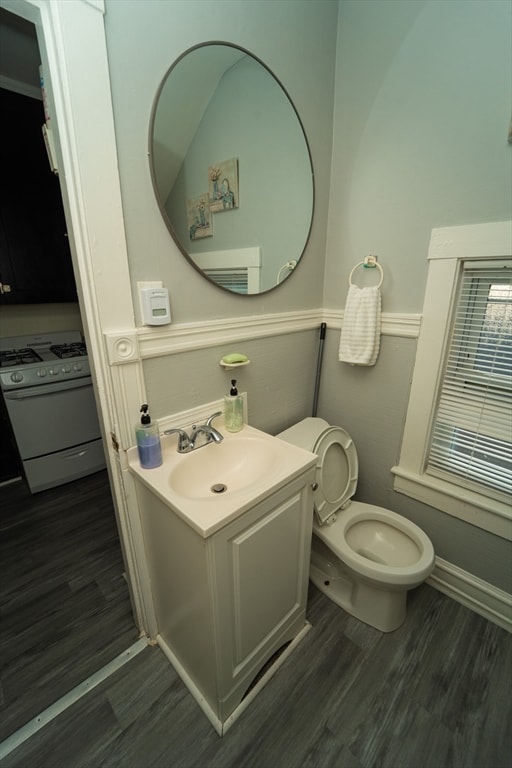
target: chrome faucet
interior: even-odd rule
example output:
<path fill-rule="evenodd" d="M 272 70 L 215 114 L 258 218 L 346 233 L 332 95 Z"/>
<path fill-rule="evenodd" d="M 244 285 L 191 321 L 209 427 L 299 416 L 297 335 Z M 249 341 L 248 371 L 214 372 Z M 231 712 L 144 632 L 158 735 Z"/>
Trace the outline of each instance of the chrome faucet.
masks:
<path fill-rule="evenodd" d="M 184 429 L 178 428 L 163 431 L 166 436 L 175 433 L 179 434 L 177 450 L 180 453 L 187 453 L 213 442 L 218 444 L 224 439 L 221 433 L 212 426 L 213 419 L 221 415 L 221 410 L 211 415 L 204 424 L 198 426 L 193 425 L 191 429 L 190 436 Z"/>
<path fill-rule="evenodd" d="M 179 435 L 178 445 L 177 449 L 179 453 L 185 453 L 191 451 L 190 444 L 190 438 L 186 431 L 180 428 L 172 428 L 174 429 L 165 430 L 164 433 L 166 435 L 170 435 L 174 433 L 180 434 Z"/>
<path fill-rule="evenodd" d="M 197 426 L 193 425 L 190 440 L 191 446 L 190 450 L 193 450 L 209 443 L 214 442 L 218 444 L 223 440 L 222 434 L 212 426 L 213 419 L 223 414 L 219 411 L 211 415 L 207 420 L 205 424 Z M 204 435 L 204 439 L 200 439 L 200 435 Z"/>

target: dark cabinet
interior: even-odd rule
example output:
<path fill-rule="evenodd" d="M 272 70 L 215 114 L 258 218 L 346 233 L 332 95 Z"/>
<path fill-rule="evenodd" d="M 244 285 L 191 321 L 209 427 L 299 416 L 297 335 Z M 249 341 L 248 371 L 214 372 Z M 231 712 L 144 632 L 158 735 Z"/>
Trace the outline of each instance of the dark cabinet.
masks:
<path fill-rule="evenodd" d="M 2 174 L 0 206 L 0 283 L 10 286 L 10 290 L 0 292 L 0 304 L 27 304 L 77 301 L 77 296 L 59 181 L 51 171 L 42 134 L 44 115 L 42 102 L 4 89 L 0 89 L 0 105 L 3 125 L 0 155 Z"/>

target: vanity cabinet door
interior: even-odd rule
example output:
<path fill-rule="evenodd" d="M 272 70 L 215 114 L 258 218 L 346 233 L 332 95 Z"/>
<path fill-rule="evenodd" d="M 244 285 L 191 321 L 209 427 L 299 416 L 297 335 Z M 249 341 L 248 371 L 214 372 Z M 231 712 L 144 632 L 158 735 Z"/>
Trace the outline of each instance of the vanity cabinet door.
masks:
<path fill-rule="evenodd" d="M 310 487 L 302 484 L 292 494 L 290 486 L 225 528 L 211 538 L 214 552 L 217 616 L 220 716 L 233 710 L 233 702 L 239 700 L 265 662 L 283 645 L 295 637 L 305 625 L 312 519 Z"/>

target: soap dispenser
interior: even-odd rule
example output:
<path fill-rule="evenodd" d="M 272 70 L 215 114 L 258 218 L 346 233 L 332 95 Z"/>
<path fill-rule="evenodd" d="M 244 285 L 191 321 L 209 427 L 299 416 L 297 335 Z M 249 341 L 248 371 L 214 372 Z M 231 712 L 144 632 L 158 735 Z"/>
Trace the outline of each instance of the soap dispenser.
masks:
<path fill-rule="evenodd" d="M 231 382 L 231 388 L 229 394 L 225 396 L 224 401 L 224 416 L 225 428 L 231 432 L 237 432 L 241 430 L 243 426 L 243 399 L 241 395 L 239 395 L 236 385 L 236 380 L 232 379 Z"/>
<path fill-rule="evenodd" d="M 141 415 L 140 424 L 136 425 L 135 432 L 140 463 L 142 468 L 147 469 L 156 468 L 162 464 L 162 453 L 158 425 L 152 424 L 147 404 L 143 404 L 140 409 Z"/>

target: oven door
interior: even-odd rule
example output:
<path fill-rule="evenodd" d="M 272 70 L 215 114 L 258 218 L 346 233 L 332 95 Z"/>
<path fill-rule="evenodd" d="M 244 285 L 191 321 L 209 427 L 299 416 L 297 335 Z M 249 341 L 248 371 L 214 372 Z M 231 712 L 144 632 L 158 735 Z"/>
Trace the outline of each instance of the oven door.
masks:
<path fill-rule="evenodd" d="M 91 378 L 87 377 L 67 381 L 4 392 L 5 402 L 20 455 L 23 460 L 46 455 L 98 439 L 100 435 L 99 425 Z"/>

